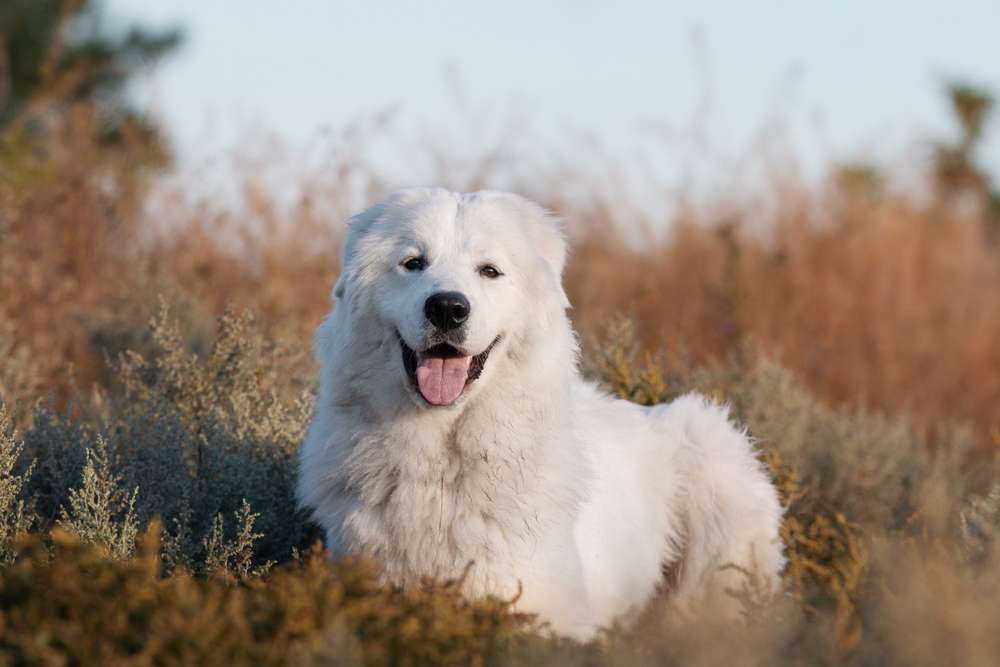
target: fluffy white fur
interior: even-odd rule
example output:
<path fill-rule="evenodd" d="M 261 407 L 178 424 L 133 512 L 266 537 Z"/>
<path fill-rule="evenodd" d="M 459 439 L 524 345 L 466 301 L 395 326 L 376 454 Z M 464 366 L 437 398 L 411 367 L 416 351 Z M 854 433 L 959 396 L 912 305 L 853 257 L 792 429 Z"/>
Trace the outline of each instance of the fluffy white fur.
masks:
<path fill-rule="evenodd" d="M 314 418 L 300 452 L 299 500 L 323 527 L 333 554 L 366 552 L 381 561 L 387 580 L 406 585 L 422 577 L 457 578 L 473 563 L 464 581 L 466 594 L 518 598 L 517 607 L 549 621 L 556 631 L 582 638 L 642 607 L 662 585 L 664 567 L 680 568 L 672 593 L 684 606 L 727 597 L 723 588 L 739 585 L 738 565 L 775 582 L 784 561 L 777 532 L 783 509 L 745 433 L 729 424 L 726 411 L 693 394 L 651 409 L 609 398 L 579 376 L 577 343 L 564 309 L 569 306 L 560 282 L 567 249 L 558 222 L 538 206 L 515 195 L 495 192 L 459 194 L 435 188 L 401 191 L 352 219 L 343 251 L 342 274 L 333 291 L 339 304 L 317 331 L 316 348 L 322 369 Z M 483 351 L 499 336 L 482 373 L 452 406 L 431 406 L 420 397 L 404 367 L 399 336 L 415 351 L 427 347 L 426 297 L 441 290 L 461 291 L 472 304 L 463 348 L 472 355 Z M 426 257 L 426 270 L 409 271 L 401 264 L 412 255 Z M 491 281 L 477 271 L 487 261 L 505 274 Z"/>

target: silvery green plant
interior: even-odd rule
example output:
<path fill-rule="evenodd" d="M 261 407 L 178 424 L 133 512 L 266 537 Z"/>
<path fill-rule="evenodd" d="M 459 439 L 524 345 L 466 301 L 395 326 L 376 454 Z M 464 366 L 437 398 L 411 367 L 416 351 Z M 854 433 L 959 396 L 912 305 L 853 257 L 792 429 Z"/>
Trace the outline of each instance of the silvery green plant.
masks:
<path fill-rule="evenodd" d="M 19 534 L 28 531 L 35 521 L 30 506 L 26 504 L 22 494 L 26 481 L 30 477 L 33 465 L 29 465 L 24 472 L 17 474 L 17 469 L 23 450 L 23 445 L 17 438 L 10 415 L 5 406 L 0 402 L 0 565 L 9 564 L 17 556 L 12 544 L 14 538 Z"/>
<path fill-rule="evenodd" d="M 64 508 L 58 524 L 88 542 L 102 545 L 113 558 L 121 560 L 131 557 L 135 551 L 135 543 L 140 529 L 135 510 L 138 493 L 138 486 L 130 492 L 123 487 L 123 476 L 113 470 L 105 441 L 100 436 L 94 445 L 86 451 L 86 458 L 80 487 L 69 490 L 68 505 Z"/>

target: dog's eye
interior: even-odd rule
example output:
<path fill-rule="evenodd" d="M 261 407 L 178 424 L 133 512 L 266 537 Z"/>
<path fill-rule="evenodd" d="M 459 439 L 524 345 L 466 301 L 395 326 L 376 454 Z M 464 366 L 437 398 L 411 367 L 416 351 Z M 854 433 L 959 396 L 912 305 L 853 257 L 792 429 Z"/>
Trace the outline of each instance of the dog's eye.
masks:
<path fill-rule="evenodd" d="M 500 277 L 505 274 L 501 272 L 494 266 L 490 264 L 485 264 L 479 268 L 479 273 L 484 277 L 491 279 L 495 279 Z"/>
<path fill-rule="evenodd" d="M 402 265 L 405 270 L 412 272 L 425 270 L 426 266 L 426 261 L 421 257 L 412 257 L 403 261 Z"/>

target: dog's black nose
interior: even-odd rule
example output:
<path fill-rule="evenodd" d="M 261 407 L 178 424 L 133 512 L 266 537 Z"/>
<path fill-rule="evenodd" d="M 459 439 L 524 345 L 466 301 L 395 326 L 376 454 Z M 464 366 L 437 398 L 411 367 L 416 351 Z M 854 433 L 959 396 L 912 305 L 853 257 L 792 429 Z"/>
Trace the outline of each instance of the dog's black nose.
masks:
<path fill-rule="evenodd" d="M 426 318 L 440 330 L 446 331 L 456 328 L 464 323 L 468 318 L 471 308 L 468 300 L 461 292 L 440 292 L 430 296 L 425 303 L 424 310 Z"/>

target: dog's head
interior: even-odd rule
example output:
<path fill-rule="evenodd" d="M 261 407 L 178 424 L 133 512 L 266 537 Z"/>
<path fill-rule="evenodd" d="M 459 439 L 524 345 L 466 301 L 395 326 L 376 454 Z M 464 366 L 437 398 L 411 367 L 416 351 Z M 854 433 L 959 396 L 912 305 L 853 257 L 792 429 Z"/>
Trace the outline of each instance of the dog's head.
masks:
<path fill-rule="evenodd" d="M 560 282 L 567 249 L 558 222 L 537 205 L 511 193 L 483 192 L 463 195 L 439 189 L 413 189 L 399 192 L 352 219 L 342 253 L 342 273 L 333 294 L 355 313 L 374 318 L 377 335 L 392 342 L 389 361 L 421 407 L 453 406 L 503 372 L 506 358 L 520 344 L 534 336 L 542 335 L 569 305 Z"/>

